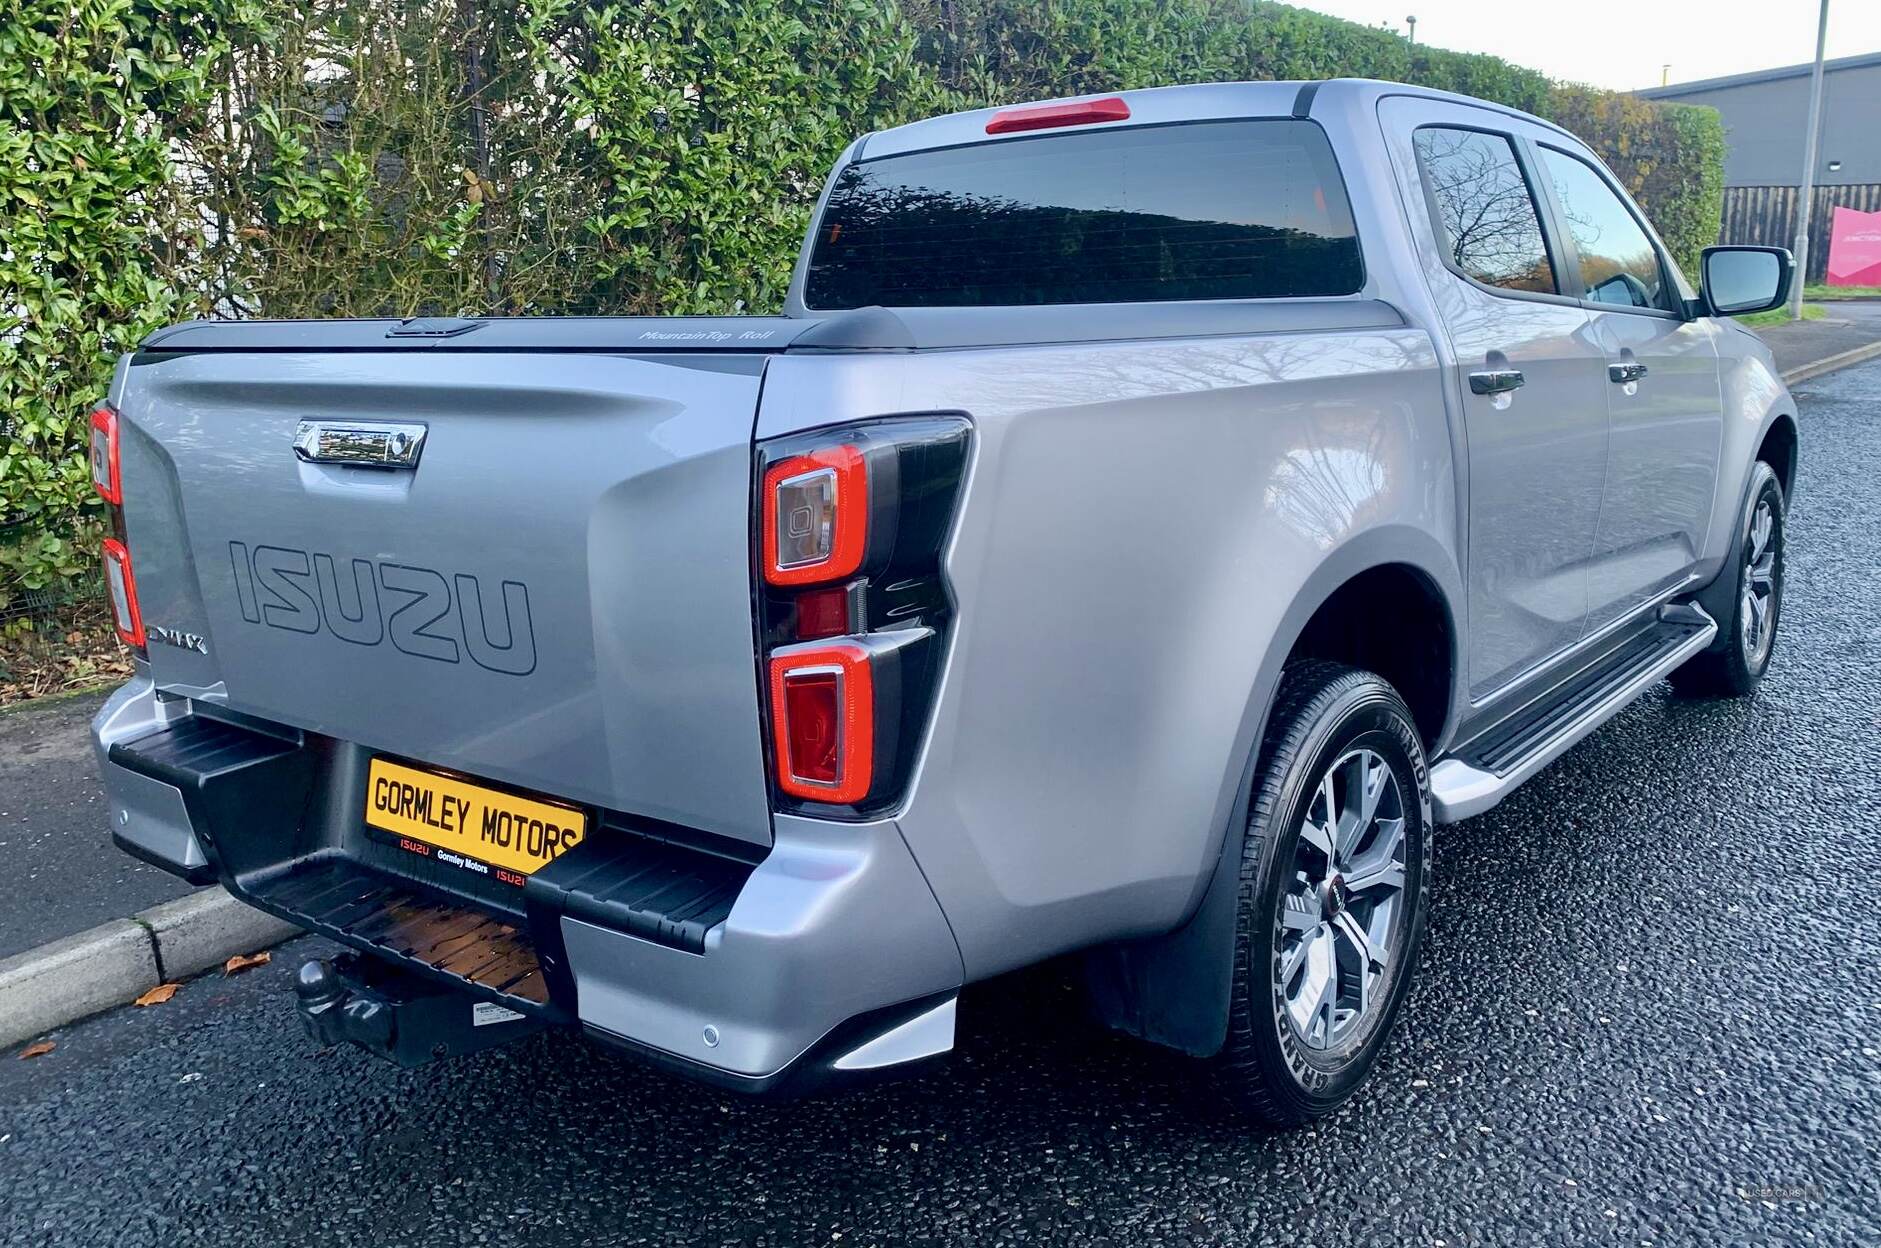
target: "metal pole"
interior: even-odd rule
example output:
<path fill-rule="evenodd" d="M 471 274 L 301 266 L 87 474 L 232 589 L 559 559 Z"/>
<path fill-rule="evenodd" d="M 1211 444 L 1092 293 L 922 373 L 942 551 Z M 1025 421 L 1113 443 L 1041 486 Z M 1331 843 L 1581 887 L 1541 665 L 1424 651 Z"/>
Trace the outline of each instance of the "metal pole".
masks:
<path fill-rule="evenodd" d="M 1816 54 L 1814 63 L 1804 151 L 1804 163 L 1798 209 L 1798 230 L 1795 243 L 1796 275 L 1790 298 L 1791 319 L 1802 319 L 1803 289 L 1806 283 L 1809 264 L 1809 245 L 1820 117 L 1822 104 L 1824 66 L 1829 0 L 1821 0 Z"/>

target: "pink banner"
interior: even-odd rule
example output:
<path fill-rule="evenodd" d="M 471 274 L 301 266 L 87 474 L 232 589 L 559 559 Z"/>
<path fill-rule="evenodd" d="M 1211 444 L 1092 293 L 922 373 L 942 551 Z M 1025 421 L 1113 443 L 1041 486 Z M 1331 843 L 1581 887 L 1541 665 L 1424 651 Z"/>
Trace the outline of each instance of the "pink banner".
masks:
<path fill-rule="evenodd" d="M 1833 211 L 1827 269 L 1827 283 L 1836 286 L 1856 286 L 1881 285 L 1881 213 L 1867 213 L 1837 206 Z"/>

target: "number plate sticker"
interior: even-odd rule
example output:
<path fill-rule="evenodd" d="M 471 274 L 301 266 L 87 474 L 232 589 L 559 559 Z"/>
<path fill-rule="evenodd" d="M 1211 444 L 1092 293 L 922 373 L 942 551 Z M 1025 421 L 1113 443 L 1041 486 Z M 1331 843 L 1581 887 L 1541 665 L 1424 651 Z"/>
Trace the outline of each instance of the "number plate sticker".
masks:
<path fill-rule="evenodd" d="M 584 839 L 587 821 L 585 813 L 565 806 L 519 796 L 374 757 L 370 763 L 365 818 L 368 825 L 418 845 L 406 845 L 420 853 L 432 852 L 443 861 L 466 858 L 495 867 L 499 878 L 529 875 Z"/>

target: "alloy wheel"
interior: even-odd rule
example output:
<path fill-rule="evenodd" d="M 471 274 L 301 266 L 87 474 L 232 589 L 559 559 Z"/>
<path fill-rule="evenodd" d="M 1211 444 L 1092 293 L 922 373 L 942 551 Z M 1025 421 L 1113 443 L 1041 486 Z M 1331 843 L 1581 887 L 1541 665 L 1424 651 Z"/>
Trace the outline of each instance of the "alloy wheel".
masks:
<path fill-rule="evenodd" d="M 1780 592 L 1776 571 L 1780 540 L 1778 516 L 1772 500 L 1767 494 L 1760 498 L 1753 512 L 1745 544 L 1745 570 L 1742 580 L 1742 599 L 1739 615 L 1744 661 L 1754 670 L 1766 660 L 1774 637 L 1774 618 Z"/>
<path fill-rule="evenodd" d="M 1289 1024 L 1304 1047 L 1315 1050 L 1332 1049 L 1352 1036 L 1372 1011 L 1383 1005 L 1382 985 L 1402 936 L 1406 866 L 1406 816 L 1404 796 L 1395 773 L 1380 755 L 1363 747 L 1343 753 L 1323 774 L 1307 809 L 1295 849 L 1293 878 L 1283 898 L 1277 927 L 1275 976 Z"/>

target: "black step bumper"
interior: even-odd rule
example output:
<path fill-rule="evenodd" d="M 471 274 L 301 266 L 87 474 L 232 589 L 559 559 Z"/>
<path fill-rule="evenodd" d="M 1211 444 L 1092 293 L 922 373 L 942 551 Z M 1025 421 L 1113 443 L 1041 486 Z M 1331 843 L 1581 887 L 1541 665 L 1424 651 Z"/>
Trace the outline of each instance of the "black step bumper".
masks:
<path fill-rule="evenodd" d="M 791 1070 L 870 1074 L 944 1052 L 952 1043 L 952 997 L 962 982 L 959 947 L 894 823 L 837 824 L 779 815 L 774 845 L 760 862 L 737 856 L 749 848 L 716 849 L 704 836 L 614 812 L 593 810 L 590 836 L 518 887 L 409 853 L 365 827 L 363 816 L 370 749 L 162 696 L 142 679 L 115 694 L 93 725 L 114 824 L 138 855 L 197 882 L 214 880 L 251 905 L 330 938 L 411 976 L 549 1024 L 579 1025 L 591 1034 L 725 1086 L 758 1093 L 805 1085 Z"/>

